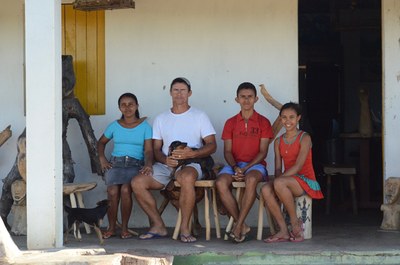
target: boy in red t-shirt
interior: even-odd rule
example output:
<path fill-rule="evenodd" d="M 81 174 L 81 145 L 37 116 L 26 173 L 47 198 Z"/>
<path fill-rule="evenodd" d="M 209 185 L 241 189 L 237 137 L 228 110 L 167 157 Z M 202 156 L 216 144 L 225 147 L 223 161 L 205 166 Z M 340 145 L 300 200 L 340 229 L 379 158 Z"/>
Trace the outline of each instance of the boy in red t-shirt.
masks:
<path fill-rule="evenodd" d="M 235 224 L 229 235 L 233 242 L 239 243 L 244 241 L 250 229 L 244 222 L 256 198 L 256 188 L 258 183 L 267 180 L 268 176 L 265 159 L 267 155 L 269 143 L 273 137 L 273 131 L 269 120 L 254 110 L 254 105 L 258 100 L 256 88 L 252 83 L 246 82 L 239 85 L 237 91 L 236 102 L 240 104 L 241 109 L 240 113 L 228 119 L 225 124 L 222 135 L 222 140 L 224 140 L 224 155 L 227 165 L 220 171 L 216 182 L 216 186 L 223 204 L 228 211 L 229 215 L 233 217 Z M 237 202 L 233 196 L 231 190 L 231 184 L 235 181 L 244 181 L 246 184 L 246 188 L 242 197 L 240 211 Z"/>

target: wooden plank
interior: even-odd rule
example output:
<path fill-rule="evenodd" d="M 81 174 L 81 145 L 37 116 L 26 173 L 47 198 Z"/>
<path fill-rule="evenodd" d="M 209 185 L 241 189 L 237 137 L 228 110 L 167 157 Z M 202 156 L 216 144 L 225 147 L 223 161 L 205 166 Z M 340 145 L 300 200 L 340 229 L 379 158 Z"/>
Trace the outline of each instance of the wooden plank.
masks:
<path fill-rule="evenodd" d="M 98 95 L 97 102 L 97 110 L 95 114 L 105 114 L 105 11 L 97 11 L 97 68 L 97 91 Z"/>
<path fill-rule="evenodd" d="M 215 184 L 215 180 L 199 180 L 195 182 L 195 187 L 214 187 Z M 180 187 L 180 184 L 176 181 L 175 180 L 174 184 L 176 187 Z"/>
<path fill-rule="evenodd" d="M 86 91 L 87 85 L 87 43 L 86 12 L 80 11 L 76 11 L 76 47 L 75 66 L 76 64 L 75 73 L 77 82 L 75 88 L 75 95 L 79 100 L 86 112 L 87 110 L 87 95 Z"/>
<path fill-rule="evenodd" d="M 105 22 L 105 11 L 86 12 L 74 10 L 72 4 L 63 4 L 62 7 L 62 53 L 72 55 L 74 59 L 74 68 L 76 79 L 76 83 L 74 91 L 76 96 L 79 100 L 85 110 L 89 114 L 105 114 Z"/>
<path fill-rule="evenodd" d="M 64 9 L 64 17 L 65 15 L 64 24 L 64 41 L 65 45 L 63 54 L 68 55 L 72 55 L 74 59 L 74 69 L 76 69 L 75 61 L 76 51 L 76 21 L 75 12 L 71 5 L 63 5 Z"/>
<path fill-rule="evenodd" d="M 97 11 L 95 12 L 87 12 L 86 37 L 87 48 L 86 53 L 86 63 L 87 61 L 86 70 L 87 77 L 86 96 L 87 100 L 85 109 L 88 114 L 96 113 L 97 109 Z"/>
<path fill-rule="evenodd" d="M 61 10 L 61 30 L 62 38 L 61 43 L 62 45 L 61 52 L 64 56 L 65 52 L 65 5 L 62 5 Z"/>

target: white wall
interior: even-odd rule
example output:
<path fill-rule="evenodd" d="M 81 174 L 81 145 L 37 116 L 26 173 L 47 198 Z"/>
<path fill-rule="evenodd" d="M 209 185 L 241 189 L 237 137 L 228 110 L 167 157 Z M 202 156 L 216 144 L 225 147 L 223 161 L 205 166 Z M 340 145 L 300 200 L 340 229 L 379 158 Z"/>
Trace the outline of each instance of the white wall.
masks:
<path fill-rule="evenodd" d="M 399 22 L 400 12 L 400 2 L 396 0 L 382 0 L 382 15 L 383 21 L 382 30 L 383 46 L 382 44 L 383 52 L 383 111 L 384 115 L 383 118 L 383 160 L 384 178 L 386 179 L 390 177 L 400 177 L 399 149 L 400 143 L 399 133 L 400 129 L 400 106 L 399 102 L 400 96 L 400 67 L 399 63 L 400 59 L 399 41 L 400 37 L 400 26 Z"/>
<path fill-rule="evenodd" d="M 9 1 L 1 0 L 0 17 L 0 74 L 0 132 L 10 124 L 14 135 L 0 148 L 0 179 L 6 177 L 14 162 L 17 154 L 16 145 L 17 138 L 22 132 L 25 126 L 24 105 L 24 76 L 23 72 L 24 66 L 24 52 L 23 13 L 22 0 Z"/>
<path fill-rule="evenodd" d="M 108 123 L 120 116 L 116 103 L 119 95 L 128 91 L 135 93 L 139 98 L 141 116 L 148 116 L 151 123 L 157 114 L 170 107 L 169 84 L 176 76 L 185 76 L 192 82 L 193 94 L 190 100 L 191 104 L 206 111 L 209 115 L 217 131 L 218 150 L 215 156 L 216 161 L 223 162 L 222 150 L 223 146 L 220 136 L 225 120 L 238 112 L 238 105 L 234 102 L 235 92 L 239 83 L 249 81 L 255 84 L 265 83 L 274 97 L 282 102 L 297 100 L 298 88 L 297 67 L 298 63 L 297 36 L 297 0 L 253 0 L 244 1 L 232 0 L 209 0 L 197 1 L 174 0 L 169 1 L 149 0 L 136 2 L 136 9 L 106 11 L 106 115 L 91 117 L 92 126 L 98 138 Z M 0 91 L 7 91 L 7 97 L 2 93 L 0 100 L 1 113 L 8 113 L 0 116 L 0 129 L 11 123 L 15 135 L 0 149 L 0 178 L 4 178 L 12 167 L 16 153 L 16 139 L 25 126 L 25 119 L 23 115 L 23 29 L 21 1 L 3 0 L 3 6 L 0 11 L 0 35 L 8 37 L 0 42 L 0 55 L 2 59 L 0 66 Z M 85 144 L 76 121 L 71 119 L 67 136 L 75 163 L 76 182 L 98 181 L 99 185 L 95 190 L 86 193 L 85 202 L 88 207 L 93 206 L 96 200 L 106 197 L 106 188 L 100 177 L 90 172 L 90 164 Z M 273 121 L 278 113 L 261 98 L 256 105 L 256 109 Z M 147 219 L 135 203 L 131 226 L 148 226 Z M 169 206 L 163 216 L 169 226 L 173 226 L 177 215 Z M 273 154 L 271 148 L 268 158 L 268 171 L 273 172 Z M 254 210 L 248 224 L 255 225 L 257 220 Z M 112 145 L 108 145 L 107 152 L 110 153 Z"/>

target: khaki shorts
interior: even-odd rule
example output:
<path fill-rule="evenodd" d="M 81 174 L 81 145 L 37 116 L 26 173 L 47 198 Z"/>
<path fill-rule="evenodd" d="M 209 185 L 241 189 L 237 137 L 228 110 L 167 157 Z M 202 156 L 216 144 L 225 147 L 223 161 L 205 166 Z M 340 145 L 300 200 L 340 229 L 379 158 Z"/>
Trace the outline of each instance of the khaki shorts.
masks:
<path fill-rule="evenodd" d="M 157 162 L 153 165 L 153 178 L 158 182 L 165 186 L 171 181 L 171 173 L 173 169 L 164 164 Z M 192 167 L 196 170 L 198 175 L 197 180 L 201 180 L 203 177 L 203 175 L 200 164 L 196 163 L 192 163 L 184 166 L 187 167 Z M 183 167 L 178 167 L 177 172 L 182 168 Z"/>

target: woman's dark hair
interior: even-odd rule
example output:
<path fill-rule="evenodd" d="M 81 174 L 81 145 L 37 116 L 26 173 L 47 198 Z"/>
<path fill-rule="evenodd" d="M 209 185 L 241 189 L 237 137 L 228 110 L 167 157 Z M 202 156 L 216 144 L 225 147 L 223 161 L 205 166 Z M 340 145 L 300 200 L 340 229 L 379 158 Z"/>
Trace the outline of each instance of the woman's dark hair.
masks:
<path fill-rule="evenodd" d="M 187 85 L 188 89 L 188 91 L 191 91 L 191 85 L 188 79 L 187 79 L 183 77 L 177 77 L 179 78 L 175 78 L 171 83 L 170 88 L 171 91 L 173 85 L 176 83 L 183 83 Z"/>
<path fill-rule="evenodd" d="M 132 98 L 138 106 L 138 101 L 136 96 L 134 94 L 127 92 L 129 93 L 125 93 L 120 96 L 118 100 L 118 107 L 120 107 L 120 103 L 122 99 L 123 98 L 127 97 L 128 98 Z M 138 109 L 137 109 L 135 113 L 136 118 L 140 119 L 140 115 Z M 122 113 L 121 119 L 125 118 L 124 117 L 124 116 Z"/>
<path fill-rule="evenodd" d="M 284 104 L 281 108 L 279 114 L 280 116 L 282 112 L 282 111 L 286 109 L 291 109 L 295 111 L 298 116 L 302 114 L 301 106 L 299 104 L 291 102 Z"/>
<path fill-rule="evenodd" d="M 245 89 L 249 89 L 253 91 L 255 95 L 256 96 L 257 96 L 257 92 L 256 88 L 253 83 L 247 82 L 243 82 L 245 83 L 241 83 L 238 87 L 236 92 L 237 96 L 238 96 L 241 90 Z"/>

